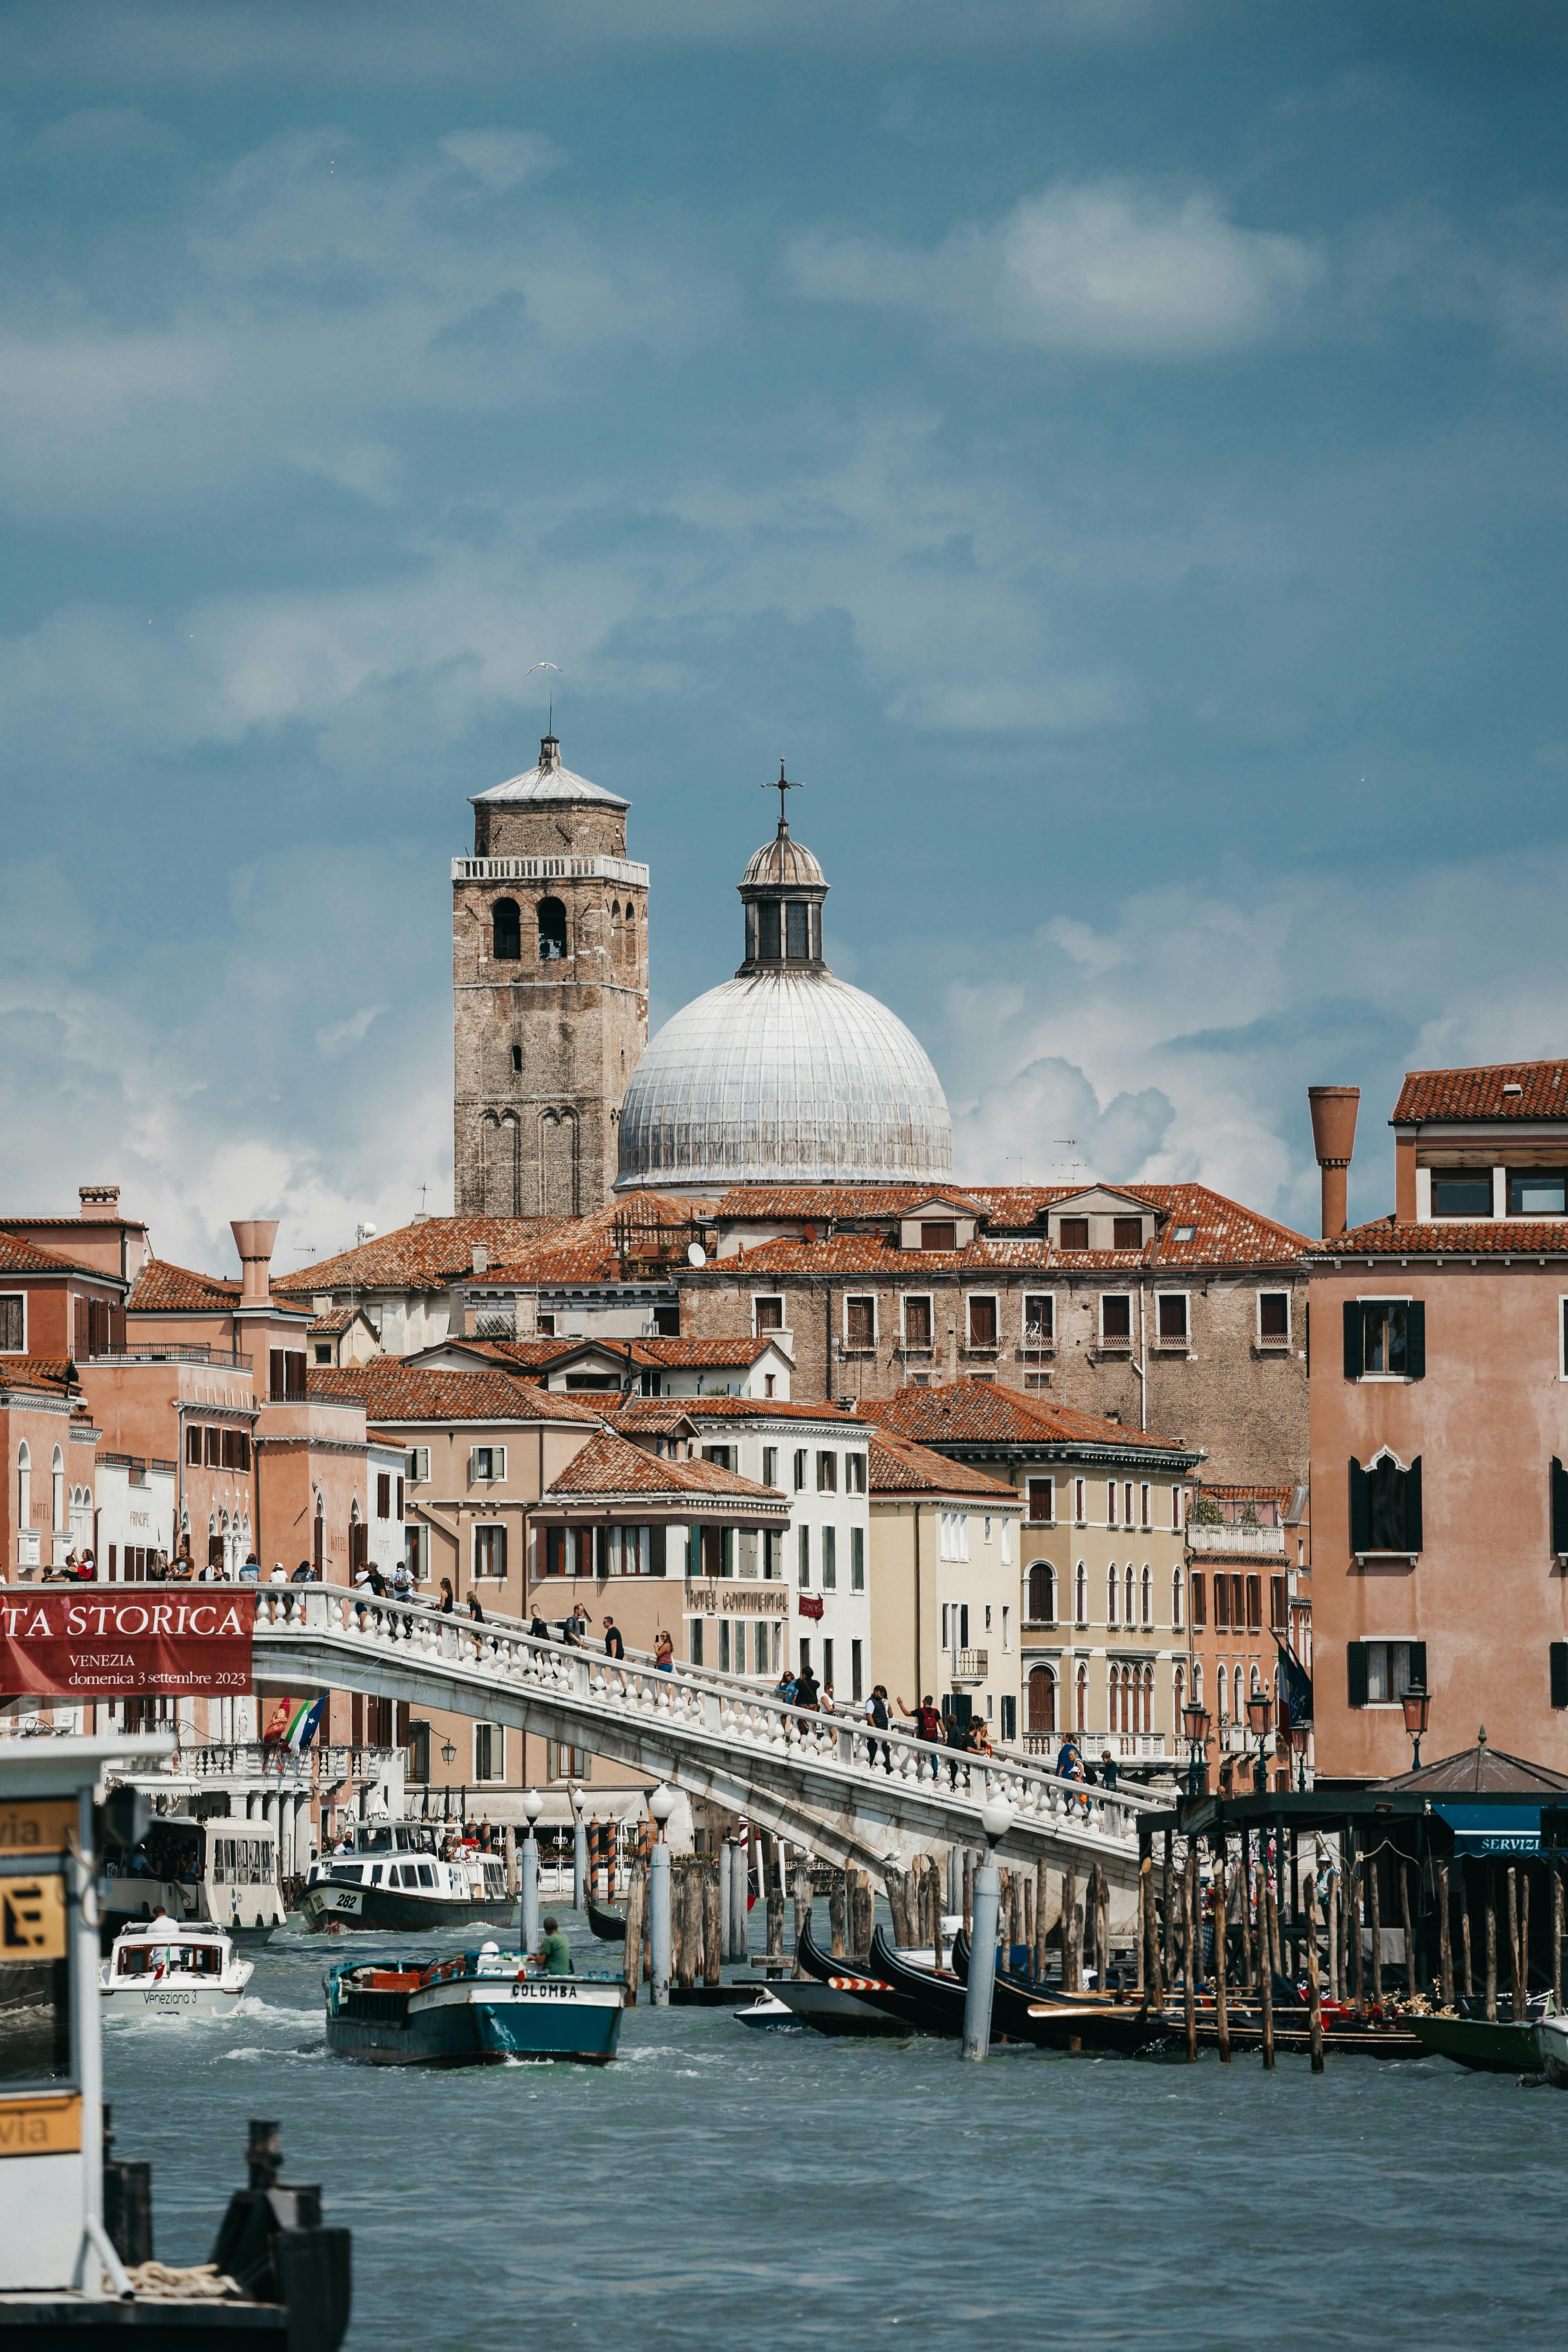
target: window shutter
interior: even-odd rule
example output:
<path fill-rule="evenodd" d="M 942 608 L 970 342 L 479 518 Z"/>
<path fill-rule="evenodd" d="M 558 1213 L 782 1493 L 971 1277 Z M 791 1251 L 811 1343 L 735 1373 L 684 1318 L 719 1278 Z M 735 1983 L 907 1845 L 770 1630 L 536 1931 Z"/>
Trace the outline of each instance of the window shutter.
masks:
<path fill-rule="evenodd" d="M 1355 1553 L 1366 1553 L 1371 1548 L 1369 1476 L 1352 1456 L 1349 1467 L 1350 1523 L 1351 1550 Z"/>
<path fill-rule="evenodd" d="M 79 1295 L 74 1303 L 74 1353 L 79 1362 L 86 1361 L 90 1352 L 89 1301 Z"/>
<path fill-rule="evenodd" d="M 1409 1377 L 1415 1379 L 1424 1378 L 1426 1370 L 1425 1328 L 1425 1300 L 1412 1299 L 1406 1307 L 1406 1370 Z"/>
<path fill-rule="evenodd" d="M 1422 1548 L 1423 1536 L 1422 1511 L 1421 1457 L 1415 1457 L 1405 1477 L 1405 1538 L 1406 1549 L 1412 1552 L 1418 1552 Z"/>
<path fill-rule="evenodd" d="M 1554 1456 L 1551 1467 L 1551 1529 L 1552 1552 L 1559 1557 L 1568 1553 L 1568 1474 L 1560 1459 Z"/>
<path fill-rule="evenodd" d="M 1550 1674 L 1551 1705 L 1555 1709 L 1568 1708 L 1568 1642 L 1550 1643 Z"/>
<path fill-rule="evenodd" d="M 1368 1681 L 1366 1644 L 1353 1643 L 1347 1645 L 1348 1705 L 1352 1707 L 1363 1707 L 1367 1703 L 1367 1688 Z"/>
<path fill-rule="evenodd" d="M 1344 1378 L 1356 1381 L 1361 1376 L 1363 1358 L 1363 1320 L 1362 1304 L 1358 1301 L 1346 1301 L 1343 1306 L 1343 1336 Z"/>
<path fill-rule="evenodd" d="M 1423 1642 L 1412 1642 L 1408 1646 L 1408 1668 L 1409 1686 L 1414 1689 L 1426 1690 L 1426 1644 Z"/>

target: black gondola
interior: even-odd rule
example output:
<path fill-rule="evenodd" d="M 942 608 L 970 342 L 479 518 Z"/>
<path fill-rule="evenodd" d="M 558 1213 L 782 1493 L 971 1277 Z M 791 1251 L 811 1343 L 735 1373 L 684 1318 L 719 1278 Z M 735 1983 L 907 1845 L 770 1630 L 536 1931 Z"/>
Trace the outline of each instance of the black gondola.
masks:
<path fill-rule="evenodd" d="M 592 1932 L 598 1940 L 608 1942 L 624 1942 L 626 1935 L 626 1921 L 625 1916 L 601 1908 L 589 1895 L 586 1905 L 586 1913 Z"/>
<path fill-rule="evenodd" d="M 992 2037 L 1030 2041 L 1042 2047 L 1063 2049 L 1075 2040 L 1085 2052 L 1130 2055 L 1170 2047 L 1175 2036 L 1161 2015 L 1138 2005 L 1119 2005 L 1102 1996 L 1072 1994 L 1027 1984 L 999 1968 L 994 1979 L 992 2011 Z M 961 1931 L 952 1947 L 953 1971 L 961 1983 L 967 1986 L 970 1954 L 969 1936 Z"/>
<path fill-rule="evenodd" d="M 809 1916 L 804 1922 L 796 1948 L 799 1963 L 806 1974 L 824 1985 L 842 1984 L 853 1977 L 855 1994 L 870 2007 L 897 2021 L 907 2032 L 921 2034 L 942 2034 L 949 2029 L 930 2020 L 930 2004 L 917 1994 L 912 1999 L 900 1992 L 881 1963 L 882 1951 L 891 1951 L 879 1927 L 875 1933 L 868 1962 L 837 1958 L 824 1953 L 815 1942 Z"/>

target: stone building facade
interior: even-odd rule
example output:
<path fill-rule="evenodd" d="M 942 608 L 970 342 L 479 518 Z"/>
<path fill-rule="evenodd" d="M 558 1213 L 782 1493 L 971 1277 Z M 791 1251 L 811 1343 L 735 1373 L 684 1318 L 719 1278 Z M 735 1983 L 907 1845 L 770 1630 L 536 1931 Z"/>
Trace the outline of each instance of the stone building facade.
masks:
<path fill-rule="evenodd" d="M 626 859 L 626 802 L 564 769 L 557 739 L 549 735 L 536 768 L 475 798 L 474 851 L 452 861 L 453 919 L 455 1204 L 458 1215 L 575 1217 L 602 1206 L 615 1182 L 621 1099 L 647 1038 L 647 867 Z"/>

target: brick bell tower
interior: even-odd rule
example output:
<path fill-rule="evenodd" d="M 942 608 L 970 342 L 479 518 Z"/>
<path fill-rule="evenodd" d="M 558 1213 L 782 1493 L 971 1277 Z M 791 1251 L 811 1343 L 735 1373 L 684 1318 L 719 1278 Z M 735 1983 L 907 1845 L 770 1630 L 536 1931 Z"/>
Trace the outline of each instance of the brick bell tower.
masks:
<path fill-rule="evenodd" d="M 455 1205 L 458 1213 L 521 1216 L 586 1214 L 608 1200 L 616 1174 L 618 1118 L 624 1091 L 647 1039 L 647 866 L 626 859 L 626 802 L 563 768 L 558 738 L 543 738 L 538 767 L 474 797 L 474 854 L 452 861 L 453 910 Z"/>

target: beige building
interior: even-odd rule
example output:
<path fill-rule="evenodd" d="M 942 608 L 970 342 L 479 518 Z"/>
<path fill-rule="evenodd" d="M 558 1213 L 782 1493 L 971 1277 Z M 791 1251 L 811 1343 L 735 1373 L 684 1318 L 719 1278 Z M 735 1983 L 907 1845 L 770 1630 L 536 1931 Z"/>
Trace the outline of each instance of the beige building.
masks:
<path fill-rule="evenodd" d="M 1022 1506 L 1018 1593 L 1021 1613 L 1022 1734 L 1039 1753 L 1052 1748 L 1064 1729 L 1078 1731 L 1092 1761 L 1108 1747 L 1121 1762 L 1168 1760 L 1176 1755 L 1180 1711 L 1189 1682 L 1184 1488 L 1200 1457 L 1191 1449 L 1038 1402 L 992 1383 L 970 1381 L 938 1390 L 906 1389 L 879 1413 L 883 1428 L 1012 1487 Z"/>
<path fill-rule="evenodd" d="M 886 1429 L 876 1429 L 870 1439 L 872 1659 L 874 1680 L 885 1685 L 892 1708 L 905 1717 L 930 1696 L 945 1717 L 983 1715 L 994 1739 L 1011 1742 L 1018 1738 L 1022 1633 L 1018 1560 L 1023 1499 L 1010 1485 L 922 1447 Z"/>

